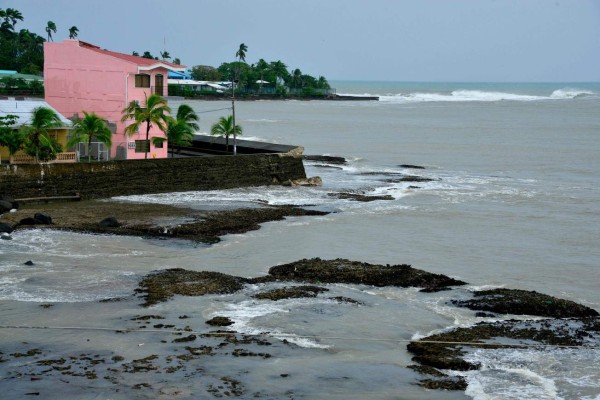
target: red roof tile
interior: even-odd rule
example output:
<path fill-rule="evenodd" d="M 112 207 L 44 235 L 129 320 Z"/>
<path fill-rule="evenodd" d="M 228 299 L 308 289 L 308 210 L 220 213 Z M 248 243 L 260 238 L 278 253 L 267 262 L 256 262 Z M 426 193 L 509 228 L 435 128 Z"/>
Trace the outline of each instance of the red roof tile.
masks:
<path fill-rule="evenodd" d="M 104 50 L 97 46 L 83 41 L 79 41 L 79 45 L 93 51 L 103 54 L 109 55 L 129 62 L 134 63 L 140 66 L 150 66 L 159 63 L 166 65 L 175 69 L 181 69 L 187 67 L 183 65 L 178 65 L 167 61 L 150 59 L 111 51 Z"/>

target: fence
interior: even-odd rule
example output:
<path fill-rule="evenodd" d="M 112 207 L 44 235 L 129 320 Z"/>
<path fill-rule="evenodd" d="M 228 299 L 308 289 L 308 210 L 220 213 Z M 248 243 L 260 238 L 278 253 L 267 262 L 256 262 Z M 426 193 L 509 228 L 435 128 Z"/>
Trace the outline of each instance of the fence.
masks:
<path fill-rule="evenodd" d="M 18 153 L 10 157 L 10 164 L 32 164 L 36 163 L 36 158 L 30 155 L 22 153 Z M 48 162 L 49 163 L 74 163 L 78 161 L 76 152 L 63 152 L 57 154 L 57 158 Z"/>

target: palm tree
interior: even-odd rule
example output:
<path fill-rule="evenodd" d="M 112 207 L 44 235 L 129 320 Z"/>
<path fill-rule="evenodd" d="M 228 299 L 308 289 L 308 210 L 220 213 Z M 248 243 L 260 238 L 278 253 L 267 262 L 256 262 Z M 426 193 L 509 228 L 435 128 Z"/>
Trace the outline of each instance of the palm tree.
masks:
<path fill-rule="evenodd" d="M 94 113 L 89 114 L 83 110 L 84 118 L 75 120 L 72 131 L 73 137 L 68 141 L 67 146 L 72 147 L 81 142 L 87 142 L 88 163 L 91 161 L 91 143 L 94 138 L 98 141 L 110 147 L 112 143 L 111 139 L 112 133 L 107 124 L 107 121 Z"/>
<path fill-rule="evenodd" d="M 59 117 L 54 110 L 46 107 L 38 107 L 32 110 L 31 121 L 30 125 L 25 125 L 21 128 L 24 135 L 32 148 L 37 162 L 39 159 L 40 151 L 42 147 L 47 147 L 53 152 L 55 151 L 54 144 L 49 135 L 49 130 L 61 127 L 63 124 Z"/>
<path fill-rule="evenodd" d="M 227 117 L 220 117 L 218 122 L 212 125 L 210 134 L 218 136 L 224 136 L 226 140 L 226 151 L 228 151 L 228 140 L 230 135 L 234 134 L 241 135 L 243 131 L 242 127 L 240 125 L 236 125 L 234 130 L 233 116 L 231 115 Z"/>
<path fill-rule="evenodd" d="M 271 62 L 270 64 L 270 68 L 273 74 L 275 74 L 276 80 L 277 82 L 280 78 L 282 80 L 280 81 L 284 81 L 286 76 L 290 75 L 289 74 L 287 70 L 287 66 L 282 62 L 278 60 L 279 61 Z"/>
<path fill-rule="evenodd" d="M 200 129 L 198 124 L 199 118 L 192 108 L 186 104 L 181 104 L 178 108 L 176 119 L 172 119 L 168 124 L 166 138 L 154 137 L 153 140 L 153 144 L 162 143 L 168 140 L 171 151 L 171 157 L 174 157 L 174 146 L 182 146 L 189 145 L 193 138 L 194 133 Z"/>
<path fill-rule="evenodd" d="M 262 89 L 264 75 L 269 69 L 269 64 L 263 59 L 259 59 L 255 67 L 256 71 L 258 71 L 260 75 L 259 94 Z"/>
<path fill-rule="evenodd" d="M 0 10 L 0 17 L 4 19 L 5 21 L 11 25 L 13 30 L 18 20 L 23 21 L 23 17 L 20 11 L 17 10 L 12 8 L 8 8 L 5 10 Z"/>
<path fill-rule="evenodd" d="M 46 34 L 47 32 L 48 41 L 53 41 L 52 38 L 52 32 L 56 33 L 57 32 L 57 28 L 55 23 L 52 21 L 48 21 L 47 23 L 47 27 L 45 28 Z"/>
<path fill-rule="evenodd" d="M 160 52 L 161 57 L 163 60 L 170 59 L 171 57 L 168 51 L 163 51 L 165 52 Z"/>
<path fill-rule="evenodd" d="M 169 121 L 173 119 L 169 115 L 171 110 L 167 103 L 166 99 L 156 94 L 152 94 L 148 97 L 147 95 L 143 108 L 137 101 L 130 102 L 128 106 L 122 110 L 123 115 L 120 122 L 125 122 L 132 119 L 134 122 L 126 127 L 125 131 L 130 137 L 138 132 L 141 124 L 146 122 L 146 142 L 148 144 L 145 148 L 145 158 L 146 160 L 149 148 L 149 131 L 153 124 L 162 131 L 166 132 Z"/>
<path fill-rule="evenodd" d="M 177 65 L 180 65 L 181 63 L 180 59 L 176 57 L 176 58 L 173 59 L 173 63 Z"/>
<path fill-rule="evenodd" d="M 78 31 L 79 31 L 77 27 L 75 26 L 71 26 L 73 27 L 69 28 L 69 39 L 75 39 L 78 35 Z"/>
<path fill-rule="evenodd" d="M 239 60 L 241 62 L 245 62 L 246 50 L 247 52 L 248 48 L 244 43 L 241 43 L 237 52 L 236 51 L 236 56 Z"/>

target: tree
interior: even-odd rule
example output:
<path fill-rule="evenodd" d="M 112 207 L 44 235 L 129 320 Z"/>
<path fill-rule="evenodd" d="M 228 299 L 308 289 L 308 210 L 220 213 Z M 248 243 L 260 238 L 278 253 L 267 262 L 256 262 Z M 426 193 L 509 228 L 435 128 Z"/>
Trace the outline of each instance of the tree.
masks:
<path fill-rule="evenodd" d="M 271 62 L 270 64 L 270 68 L 271 72 L 275 75 L 276 81 L 275 83 L 282 82 L 284 82 L 289 74 L 287 67 L 284 63 L 278 60 L 279 61 Z"/>
<path fill-rule="evenodd" d="M 176 58 L 173 59 L 173 63 L 177 65 L 181 65 L 181 63 L 180 59 L 176 57 Z"/>
<path fill-rule="evenodd" d="M 94 138 L 99 142 L 104 144 L 110 148 L 111 144 L 112 131 L 109 128 L 106 120 L 93 113 L 89 114 L 83 110 L 84 117 L 83 119 L 79 118 L 75 120 L 73 125 L 72 136 L 67 143 L 67 147 L 72 147 L 81 142 L 87 142 L 88 163 L 91 160 L 91 143 Z"/>
<path fill-rule="evenodd" d="M 241 62 L 245 62 L 246 52 L 248 49 L 248 47 L 243 43 L 241 43 L 237 52 L 236 51 L 236 56 L 239 60 Z"/>
<path fill-rule="evenodd" d="M 52 37 L 52 33 L 56 33 L 57 32 L 57 28 L 55 23 L 52 21 L 48 21 L 45 30 L 47 34 L 48 40 L 49 41 L 53 41 Z"/>
<path fill-rule="evenodd" d="M 149 148 L 149 130 L 154 125 L 159 128 L 162 132 L 166 132 L 169 121 L 172 119 L 169 115 L 171 110 L 167 104 L 167 100 L 156 94 L 153 94 L 145 98 L 145 103 L 143 107 L 136 101 L 131 101 L 127 107 L 122 110 L 123 115 L 120 122 L 125 122 L 132 119 L 134 122 L 126 127 L 125 132 L 131 136 L 138 132 L 141 124 L 146 123 L 146 142 L 148 146 L 145 146 L 145 158 L 146 160 Z"/>
<path fill-rule="evenodd" d="M 61 127 L 63 124 L 58 115 L 54 110 L 46 107 L 38 107 L 32 110 L 31 124 L 24 125 L 21 129 L 26 140 L 26 152 L 35 157 L 38 162 L 42 159 L 51 159 L 55 158 L 55 154 L 60 151 L 55 140 L 52 140 L 49 135 L 49 130 Z M 41 153 L 44 157 L 39 157 Z"/>
<path fill-rule="evenodd" d="M 197 65 L 191 68 L 191 75 L 192 79 L 200 81 L 219 81 L 223 78 L 221 72 L 217 69 L 211 66 Z"/>
<path fill-rule="evenodd" d="M 149 51 L 145 51 L 141 57 L 144 58 L 150 59 L 154 59 L 154 55 L 153 57 Z"/>
<path fill-rule="evenodd" d="M 16 130 L 15 131 L 14 126 L 19 118 L 18 116 L 9 114 L 3 117 L 0 117 L 0 145 L 8 148 L 10 157 L 18 151 L 22 149 L 25 141 L 24 135 L 22 131 Z"/>
<path fill-rule="evenodd" d="M 18 20 L 19 21 L 23 21 L 23 17 L 20 11 L 10 8 L 8 8 L 5 10 L 0 9 L 0 18 L 3 18 L 6 23 L 11 25 L 13 29 L 13 31 L 15 26 Z"/>
<path fill-rule="evenodd" d="M 230 135 L 234 134 L 233 121 L 233 117 L 234 116 L 230 115 L 226 117 L 220 117 L 217 123 L 213 124 L 211 128 L 211 134 L 218 136 L 224 136 L 226 140 L 226 151 L 228 151 L 228 141 Z M 242 135 L 243 130 L 240 125 L 235 125 L 235 135 Z"/>
<path fill-rule="evenodd" d="M 170 59 L 171 57 L 168 51 L 163 51 L 165 52 L 160 52 L 161 57 L 163 60 Z"/>
<path fill-rule="evenodd" d="M 269 65 L 265 60 L 261 58 L 254 67 L 255 70 L 260 74 L 260 78 L 259 91 L 263 89 L 262 88 L 265 73 L 270 69 Z"/>
<path fill-rule="evenodd" d="M 134 56 L 138 56 L 139 58 L 139 53 L 137 51 L 133 51 L 132 54 Z"/>
<path fill-rule="evenodd" d="M 76 26 L 71 26 L 73 27 L 69 28 L 69 39 L 75 39 L 78 35 L 79 30 L 78 29 Z"/>
<path fill-rule="evenodd" d="M 182 146 L 189 145 L 193 138 L 194 133 L 200 129 L 198 124 L 199 118 L 193 109 L 188 104 L 181 104 L 178 108 L 176 118 L 169 121 L 166 136 L 166 138 L 156 137 L 153 138 L 153 144 L 162 143 L 168 140 L 171 151 L 171 156 L 174 157 L 174 146 Z"/>

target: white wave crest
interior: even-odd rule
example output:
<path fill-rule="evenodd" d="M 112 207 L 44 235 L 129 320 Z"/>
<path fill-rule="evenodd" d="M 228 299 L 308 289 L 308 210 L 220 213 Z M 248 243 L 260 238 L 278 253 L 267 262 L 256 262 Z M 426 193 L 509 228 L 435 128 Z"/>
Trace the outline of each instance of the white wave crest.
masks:
<path fill-rule="evenodd" d="M 578 89 L 565 88 L 563 89 L 556 90 L 549 96 L 553 99 L 572 99 L 578 97 L 595 94 L 591 91 Z"/>
<path fill-rule="evenodd" d="M 420 92 L 405 94 L 398 94 L 394 96 L 380 96 L 380 101 L 394 103 L 407 103 L 430 102 L 493 102 L 505 100 L 516 101 L 532 101 L 548 99 L 550 97 L 499 92 L 492 92 L 473 90 L 456 90 L 449 93 L 426 93 Z"/>

